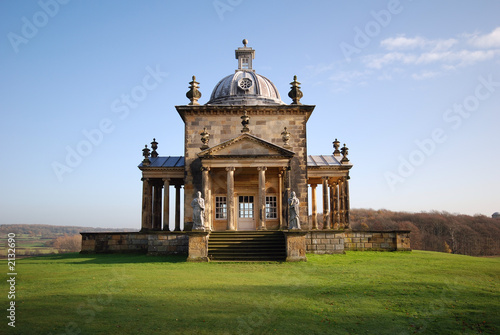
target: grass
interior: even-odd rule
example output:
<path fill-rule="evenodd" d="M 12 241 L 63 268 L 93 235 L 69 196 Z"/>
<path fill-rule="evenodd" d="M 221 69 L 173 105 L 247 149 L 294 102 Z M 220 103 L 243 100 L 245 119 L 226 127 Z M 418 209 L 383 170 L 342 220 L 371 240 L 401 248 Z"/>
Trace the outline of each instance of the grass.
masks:
<path fill-rule="evenodd" d="M 307 263 L 185 263 L 185 257 L 151 257 L 140 255 L 89 255 L 69 254 L 28 258 L 17 261 L 16 328 L 7 327 L 4 315 L 0 329 L 7 329 L 9 334 L 276 334 L 455 334 L 499 333 L 500 329 L 500 258 L 479 258 L 430 252 L 415 251 L 410 253 L 368 252 L 349 252 L 345 255 L 308 255 Z M 6 306 L 6 294 L 2 294 L 2 306 Z"/>

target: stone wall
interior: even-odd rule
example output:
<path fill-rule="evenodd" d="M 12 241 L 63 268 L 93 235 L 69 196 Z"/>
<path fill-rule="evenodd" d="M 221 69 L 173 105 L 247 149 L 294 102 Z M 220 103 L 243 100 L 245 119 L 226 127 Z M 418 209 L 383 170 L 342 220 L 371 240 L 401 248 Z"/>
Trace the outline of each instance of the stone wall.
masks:
<path fill-rule="evenodd" d="M 345 234 L 344 244 L 345 250 L 353 250 L 366 251 L 370 250 L 377 251 L 411 251 L 410 244 L 410 231 L 369 231 L 347 230 Z"/>
<path fill-rule="evenodd" d="M 144 253 L 150 255 L 188 254 L 188 237 L 186 233 L 182 232 L 160 232 L 156 233 L 81 233 L 82 237 L 82 248 L 81 253 Z"/>
<path fill-rule="evenodd" d="M 344 253 L 344 231 L 327 231 L 315 230 L 313 231 L 309 231 L 306 236 L 306 249 L 307 253 L 322 254 L 333 254 Z"/>

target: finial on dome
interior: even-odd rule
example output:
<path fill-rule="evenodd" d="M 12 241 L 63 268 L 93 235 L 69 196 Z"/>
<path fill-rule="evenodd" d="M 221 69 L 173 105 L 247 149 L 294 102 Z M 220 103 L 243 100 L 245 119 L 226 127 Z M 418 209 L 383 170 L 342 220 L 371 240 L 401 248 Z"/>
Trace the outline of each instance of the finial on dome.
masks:
<path fill-rule="evenodd" d="M 247 47 L 248 41 L 247 39 L 243 39 L 242 44 L 243 42 L 244 47 Z"/>
<path fill-rule="evenodd" d="M 202 95 L 200 91 L 198 89 L 199 85 L 198 87 L 199 82 L 196 81 L 196 78 L 193 74 L 192 79 L 192 80 L 189 84 L 191 85 L 189 86 L 190 90 L 186 93 L 186 97 L 191 101 L 188 105 L 199 105 L 198 100 Z"/>

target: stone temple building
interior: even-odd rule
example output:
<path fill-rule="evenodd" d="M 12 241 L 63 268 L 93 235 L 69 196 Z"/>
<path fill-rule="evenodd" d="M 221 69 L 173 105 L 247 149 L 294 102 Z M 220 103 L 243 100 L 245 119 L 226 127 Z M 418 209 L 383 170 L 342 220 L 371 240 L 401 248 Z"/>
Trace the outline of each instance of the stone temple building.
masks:
<path fill-rule="evenodd" d="M 153 254 L 189 253 L 188 260 L 200 261 L 217 260 L 306 260 L 305 253 L 342 253 L 346 250 L 409 250 L 409 232 L 354 232 L 350 229 L 349 172 L 352 166 L 348 158 L 348 148 L 333 138 L 333 153 L 315 156 L 307 154 L 307 122 L 314 110 L 315 105 L 305 105 L 300 102 L 303 95 L 296 77 L 291 81 L 290 103 L 284 103 L 274 83 L 256 72 L 253 67 L 256 52 L 243 39 L 243 46 L 235 50 L 237 65 L 235 72 L 221 79 L 215 86 L 207 103 L 202 105 L 197 101 L 202 97 L 194 75 L 187 95 L 189 103 L 175 107 L 185 126 L 185 156 L 160 156 L 156 140 L 142 150 L 144 158 L 140 166 L 143 186 L 141 231 L 137 233 L 94 234 L 83 233 L 82 252 L 144 251 Z M 288 202 L 294 193 L 299 203 L 297 211 L 301 229 L 289 229 L 291 210 Z M 199 191 L 205 204 L 200 218 L 193 211 L 193 202 Z M 170 208 L 170 187 L 175 187 L 175 208 Z M 319 227 L 317 202 L 321 204 L 320 209 L 323 224 Z M 170 211 L 175 211 L 175 222 L 169 222 Z M 317 185 L 322 185 L 322 195 L 317 195 Z M 184 231 L 181 231 L 181 212 L 183 212 Z M 184 188 L 184 199 L 181 199 L 181 188 Z M 309 195 L 313 206 L 309 211 Z"/>

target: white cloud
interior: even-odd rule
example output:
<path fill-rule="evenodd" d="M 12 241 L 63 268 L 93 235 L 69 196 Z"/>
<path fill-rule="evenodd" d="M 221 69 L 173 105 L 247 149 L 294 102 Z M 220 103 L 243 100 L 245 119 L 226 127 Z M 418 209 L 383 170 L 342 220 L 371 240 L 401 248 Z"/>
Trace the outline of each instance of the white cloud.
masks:
<path fill-rule="evenodd" d="M 495 28 L 491 33 L 484 35 L 478 35 L 476 34 L 469 38 L 468 43 L 473 46 L 479 48 L 499 48 L 500 46 L 500 27 Z"/>
<path fill-rule="evenodd" d="M 455 70 L 459 67 L 468 66 L 485 61 L 494 60 L 500 56 L 500 26 L 490 33 L 485 35 L 476 34 L 462 35 L 457 39 L 453 38 L 445 39 L 428 39 L 419 36 L 415 37 L 407 37 L 403 35 L 382 40 L 380 46 L 389 51 L 384 54 L 372 55 L 364 57 L 362 61 L 367 68 L 380 70 L 380 69 L 397 64 L 409 66 L 428 66 L 439 65 L 439 72 L 431 68 L 427 68 L 416 72 L 412 77 L 419 80 L 434 77 L 443 71 L 450 71 Z"/>
<path fill-rule="evenodd" d="M 393 38 L 389 38 L 382 40 L 380 44 L 388 50 L 394 50 L 422 48 L 426 43 L 425 39 L 418 37 L 412 38 L 408 38 L 403 35 Z"/>
<path fill-rule="evenodd" d="M 432 78 L 440 75 L 441 74 L 440 72 L 430 71 L 422 71 L 419 73 L 413 73 L 411 76 L 412 78 L 416 80 L 420 80 Z"/>
<path fill-rule="evenodd" d="M 395 50 L 402 50 L 425 49 L 429 49 L 437 51 L 440 50 L 447 50 L 454 46 L 459 41 L 453 38 L 444 40 L 436 39 L 438 40 L 431 40 L 420 37 L 408 38 L 403 35 L 397 37 L 393 38 L 388 38 L 382 41 L 381 41 L 380 45 L 386 49 L 390 51 Z"/>

